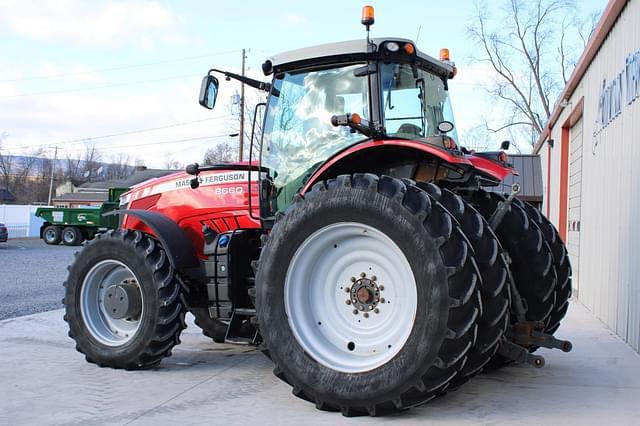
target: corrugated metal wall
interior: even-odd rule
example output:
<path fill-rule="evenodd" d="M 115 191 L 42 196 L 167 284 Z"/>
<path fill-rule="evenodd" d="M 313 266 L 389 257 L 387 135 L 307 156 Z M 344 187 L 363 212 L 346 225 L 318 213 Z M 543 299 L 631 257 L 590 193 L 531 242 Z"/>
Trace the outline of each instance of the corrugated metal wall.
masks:
<path fill-rule="evenodd" d="M 581 117 L 572 127 L 570 133 L 569 164 L 568 212 L 567 241 L 567 247 L 573 267 L 573 286 L 575 295 L 579 296 L 579 256 L 580 250 L 581 208 L 582 174 L 583 132 L 583 120 Z"/>
<path fill-rule="evenodd" d="M 578 273 L 579 299 L 602 320 L 634 348 L 640 351 L 640 164 L 635 164 L 640 161 L 640 97 L 628 106 L 623 96 L 622 112 L 595 136 L 594 134 L 600 93 L 604 80 L 608 84 L 624 68 L 626 57 L 640 49 L 640 1 L 630 1 L 582 80 L 580 89 L 575 92 L 571 101 L 576 102 L 584 95 L 583 134 L 579 216 L 580 220 Z M 569 200 L 569 220 L 573 220 L 570 213 L 578 207 Z M 556 140 L 560 140 L 560 125 L 552 132 Z M 570 165 L 570 169 L 576 170 L 576 165 Z"/>

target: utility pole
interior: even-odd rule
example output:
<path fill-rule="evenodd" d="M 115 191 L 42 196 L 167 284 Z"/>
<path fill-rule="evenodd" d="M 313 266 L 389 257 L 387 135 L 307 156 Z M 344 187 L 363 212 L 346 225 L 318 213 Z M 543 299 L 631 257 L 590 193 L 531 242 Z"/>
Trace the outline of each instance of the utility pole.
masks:
<path fill-rule="evenodd" d="M 58 147 L 56 146 L 55 145 L 54 158 L 51 164 L 51 169 L 50 182 L 48 200 L 48 205 L 51 205 L 52 201 L 53 189 L 54 174 L 55 168 L 55 164 L 57 160 L 57 157 Z"/>
<path fill-rule="evenodd" d="M 240 120 L 239 143 L 239 161 L 243 161 L 244 132 L 244 112 L 245 104 L 244 87 L 244 83 L 241 83 L 240 102 Z M 242 76 L 245 76 L 245 49 L 242 49 Z"/>

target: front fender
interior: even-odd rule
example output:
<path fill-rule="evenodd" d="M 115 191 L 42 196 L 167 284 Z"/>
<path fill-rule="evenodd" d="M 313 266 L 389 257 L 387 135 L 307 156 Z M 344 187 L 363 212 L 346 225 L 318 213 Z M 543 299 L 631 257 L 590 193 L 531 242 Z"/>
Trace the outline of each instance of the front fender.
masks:
<path fill-rule="evenodd" d="M 168 257 L 170 263 L 173 268 L 179 271 L 184 271 L 190 269 L 199 267 L 199 261 L 192 243 L 185 232 L 179 226 L 179 225 L 164 215 L 156 212 L 145 210 L 129 209 L 131 210 L 114 210 L 103 214 L 103 216 L 118 215 L 127 215 L 135 217 L 142 222 L 153 231 L 154 236 L 159 240 Z"/>

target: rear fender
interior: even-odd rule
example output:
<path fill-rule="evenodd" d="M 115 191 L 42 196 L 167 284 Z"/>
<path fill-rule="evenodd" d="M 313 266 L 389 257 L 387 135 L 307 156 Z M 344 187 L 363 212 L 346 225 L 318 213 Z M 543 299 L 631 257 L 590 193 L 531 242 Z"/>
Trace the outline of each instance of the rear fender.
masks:
<path fill-rule="evenodd" d="M 511 167 L 509 167 L 498 162 L 479 156 L 471 154 L 467 157 L 472 164 L 474 168 L 487 175 L 491 176 L 499 181 L 503 181 L 505 177 L 512 174 L 514 175 L 518 175 L 517 171 Z"/>
<path fill-rule="evenodd" d="M 376 141 L 368 141 L 343 150 L 327 160 L 312 174 L 300 192 L 305 194 L 315 183 L 341 174 L 359 172 L 378 172 L 377 168 L 387 166 L 394 161 L 411 160 L 420 161 L 424 159 L 431 159 L 435 158 L 454 165 L 469 168 L 472 164 L 464 157 L 454 155 L 446 150 L 432 145 L 410 140 L 380 140 Z"/>
<path fill-rule="evenodd" d="M 179 225 L 164 215 L 156 212 L 145 210 L 129 209 L 131 210 L 114 210 L 103 214 L 103 216 L 118 215 L 127 215 L 132 216 L 142 222 L 152 231 L 154 235 L 161 243 L 166 253 L 171 266 L 178 271 L 185 272 L 193 271 L 201 266 L 192 243 L 185 232 L 179 227 Z"/>

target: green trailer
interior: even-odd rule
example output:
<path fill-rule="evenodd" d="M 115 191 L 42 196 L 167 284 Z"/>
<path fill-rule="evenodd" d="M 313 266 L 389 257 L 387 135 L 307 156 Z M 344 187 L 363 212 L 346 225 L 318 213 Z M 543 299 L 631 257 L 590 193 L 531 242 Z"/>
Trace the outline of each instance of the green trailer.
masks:
<path fill-rule="evenodd" d="M 118 227 L 118 216 L 103 216 L 103 214 L 119 208 L 119 197 L 130 188 L 109 188 L 107 201 L 100 206 L 69 208 L 41 207 L 36 210 L 35 215 L 45 220 L 40 229 L 40 236 L 46 244 L 55 245 L 61 243 L 72 246 L 80 245 L 83 241 L 93 239 L 96 234 Z"/>

